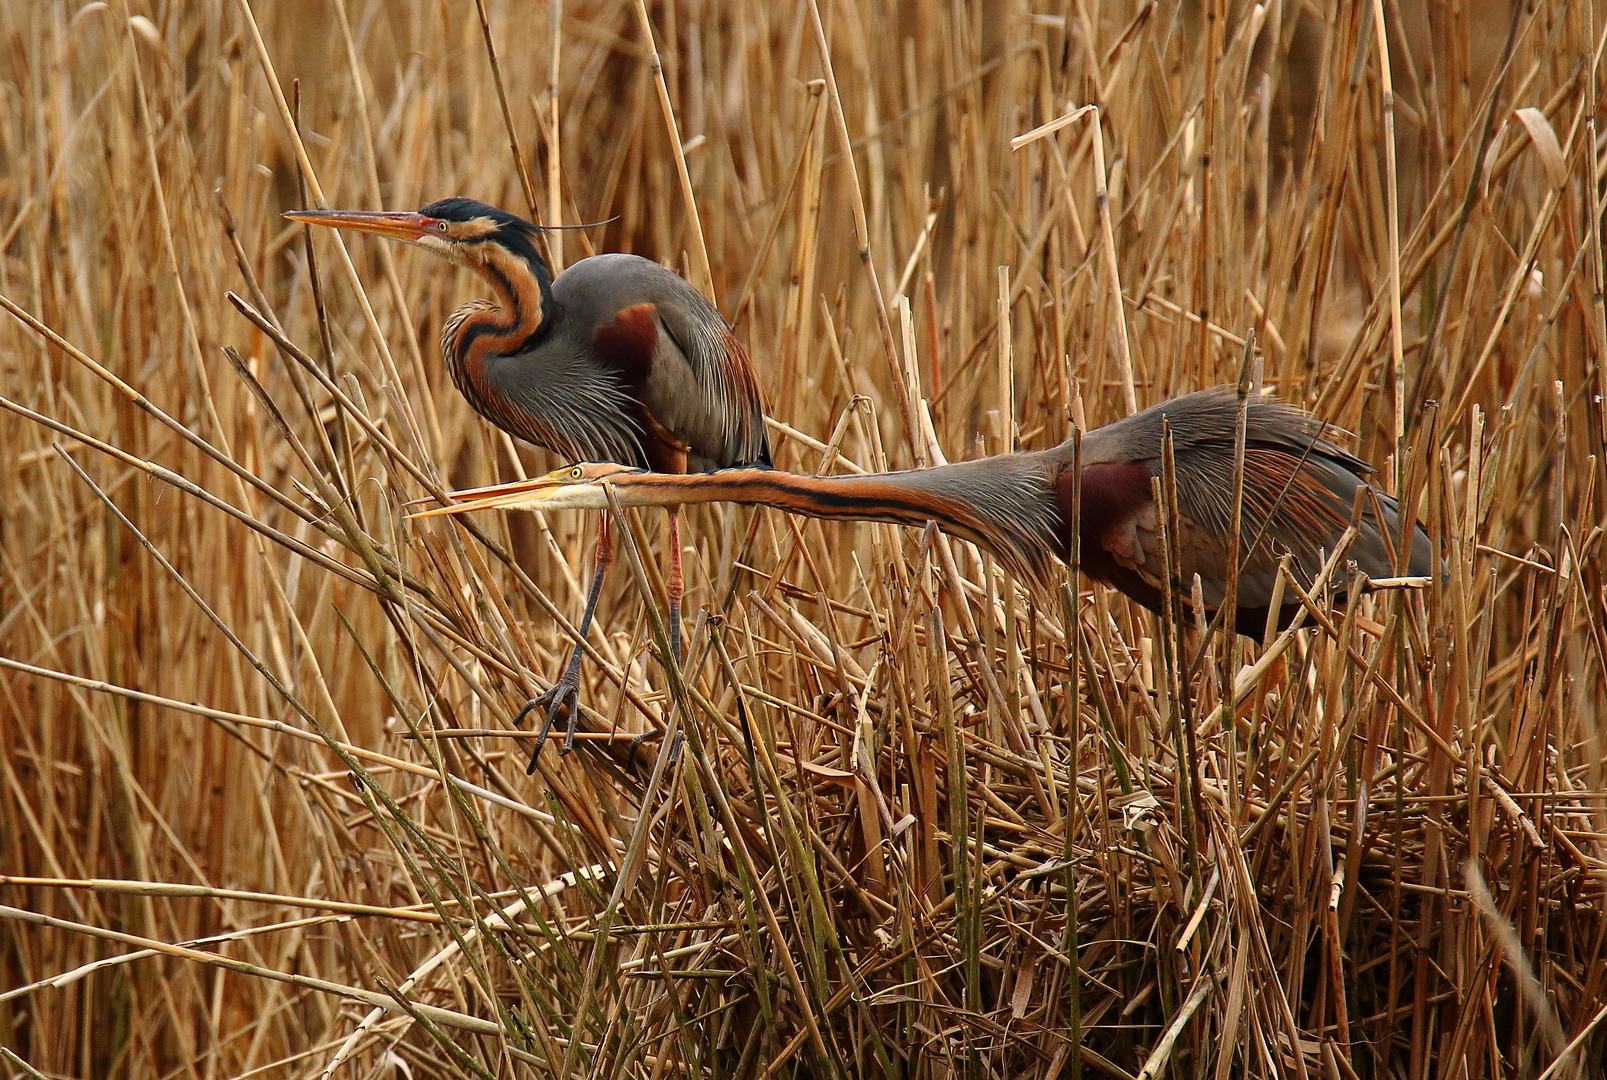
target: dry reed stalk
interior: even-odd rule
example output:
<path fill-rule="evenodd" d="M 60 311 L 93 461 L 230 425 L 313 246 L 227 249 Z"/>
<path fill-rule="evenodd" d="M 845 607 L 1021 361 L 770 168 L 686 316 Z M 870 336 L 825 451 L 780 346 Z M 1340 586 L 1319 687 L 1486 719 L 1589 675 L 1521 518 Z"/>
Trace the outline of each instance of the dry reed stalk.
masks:
<path fill-rule="evenodd" d="M 1607 838 L 1604 348 L 1598 12 L 1568 4 L 1074 5 L 1063 14 L 954 5 L 585 2 L 579 5 L 355 8 L 210 2 L 144 12 L 0 2 L 13 42 L 0 61 L 0 306 L 5 307 L 0 540 L 0 965 L 0 1045 L 30 1075 L 333 1075 L 386 1068 L 499 1075 L 1592 1076 L 1605 1044 Z M 900 457 L 963 458 L 985 437 L 1033 449 L 1178 390 L 1262 378 L 1346 428 L 1444 558 L 1444 579 L 1353 583 L 1340 544 L 1316 582 L 1280 577 L 1300 621 L 1257 642 L 1211 636 L 1068 578 L 1048 605 L 942 534 L 705 509 L 687 570 L 688 663 L 667 671 L 646 518 L 618 524 L 630 569 L 611 580 L 586 654 L 579 749 L 528 778 L 509 718 L 568 652 L 588 541 L 580 515 L 421 526 L 403 516 L 408 501 L 555 465 L 487 428 L 449 387 L 431 343 L 478 281 L 391 246 L 302 237 L 274 217 L 297 202 L 398 208 L 461 192 L 517 209 L 535 203 L 538 144 L 552 220 L 605 221 L 578 250 L 639 250 L 720 289 L 766 383 L 778 459 L 790 468 L 863 473 Z"/>

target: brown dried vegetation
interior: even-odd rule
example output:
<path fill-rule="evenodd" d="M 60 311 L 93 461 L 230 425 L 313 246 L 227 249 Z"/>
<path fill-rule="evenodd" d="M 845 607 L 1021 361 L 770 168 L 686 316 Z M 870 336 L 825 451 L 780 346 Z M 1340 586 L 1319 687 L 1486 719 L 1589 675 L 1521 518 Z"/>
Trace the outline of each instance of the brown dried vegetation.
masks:
<path fill-rule="evenodd" d="M 1251 3 L 595 2 L 462 4 L 301 2 L 132 5 L 0 1 L 0 385 L 0 717 L 0 1039 L 10 1069 L 53 1076 L 1066 1076 L 1601 1076 L 1607 994 L 1603 531 L 1600 17 L 1588 3 Z M 580 604 L 592 521 L 581 515 L 409 523 L 408 500 L 552 466 L 475 418 L 441 373 L 436 328 L 480 283 L 422 254 L 284 227 L 277 212 L 309 203 L 406 209 L 455 192 L 595 229 L 551 235 L 555 260 L 634 249 L 707 281 L 763 374 L 781 467 L 878 469 L 923 461 L 921 406 L 949 458 L 1048 443 L 1166 395 L 1235 378 L 1252 327 L 1264 384 L 1347 428 L 1435 538 L 1445 580 L 1381 591 L 1258 644 L 1162 623 L 1102 590 L 1029 595 L 966 545 L 886 526 L 840 527 L 729 508 L 692 514 L 685 682 L 658 663 L 657 514 L 640 518 L 589 643 L 581 749 L 527 777 L 511 714 L 558 672 Z M 676 760 L 630 737 L 669 727 L 685 735 Z M 1101 108 L 1013 148 L 1010 141 L 1089 102 Z"/>

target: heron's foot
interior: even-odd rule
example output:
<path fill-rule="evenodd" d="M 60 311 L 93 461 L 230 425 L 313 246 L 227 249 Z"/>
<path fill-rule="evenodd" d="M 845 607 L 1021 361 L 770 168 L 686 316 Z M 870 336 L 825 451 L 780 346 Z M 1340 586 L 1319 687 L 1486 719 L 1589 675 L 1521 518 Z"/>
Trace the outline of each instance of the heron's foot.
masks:
<path fill-rule="evenodd" d="M 537 738 L 530 762 L 527 768 L 527 774 L 533 774 L 541 750 L 560 717 L 565 717 L 565 738 L 558 752 L 560 757 L 568 755 L 573 747 L 578 718 L 578 680 L 568 680 L 567 675 L 550 689 L 528 703 L 526 710 L 546 709 L 546 713 L 543 725 Z"/>
<path fill-rule="evenodd" d="M 528 701 L 514 718 L 515 727 L 521 725 L 528 715 L 538 710 L 545 710 L 545 719 L 527 767 L 527 775 L 534 773 L 540 752 L 559 717 L 567 714 L 564 743 L 559 751 L 560 756 L 567 755 L 572 750 L 578 718 L 579 665 L 580 649 L 575 654 L 557 682 L 546 691 Z"/>

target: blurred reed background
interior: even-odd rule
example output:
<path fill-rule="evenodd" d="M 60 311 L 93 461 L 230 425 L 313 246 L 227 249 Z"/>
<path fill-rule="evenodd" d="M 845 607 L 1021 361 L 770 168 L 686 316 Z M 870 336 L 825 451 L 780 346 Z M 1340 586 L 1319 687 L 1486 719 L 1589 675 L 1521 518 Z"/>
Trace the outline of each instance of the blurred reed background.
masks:
<path fill-rule="evenodd" d="M 579 2 L 463 4 L 215 0 L 157 5 L 0 1 L 0 385 L 0 691 L 0 1039 L 10 1076 L 722 1076 L 1601 1076 L 1607 973 L 1603 578 L 1601 12 L 1561 0 L 940 3 Z M 443 318 L 484 284 L 417 251 L 287 228 L 277 215 L 321 194 L 332 207 L 406 209 L 455 193 L 592 229 L 551 234 L 555 261 L 630 249 L 708 280 L 762 375 L 780 467 L 809 471 L 915 465 L 900 383 L 950 459 L 1047 444 L 1175 393 L 1234 379 L 1253 328 L 1264 385 L 1347 429 L 1430 531 L 1449 574 L 1425 589 L 1383 591 L 1271 646 L 1169 630 L 1113 593 L 1023 591 L 972 549 L 886 526 L 833 526 L 731 507 L 690 514 L 686 685 L 669 682 L 651 648 L 660 514 L 637 521 L 645 574 L 614 570 L 584 673 L 581 749 L 527 777 L 510 716 L 559 672 L 590 564 L 590 514 L 409 523 L 406 501 L 556 466 L 475 417 L 444 376 L 435 343 Z M 628 737 L 664 727 L 679 706 L 689 742 L 673 764 Z M 1011 140 L 1090 102 L 1101 109 L 1013 149 Z M 698 215 L 689 211 L 666 118 L 673 115 Z"/>

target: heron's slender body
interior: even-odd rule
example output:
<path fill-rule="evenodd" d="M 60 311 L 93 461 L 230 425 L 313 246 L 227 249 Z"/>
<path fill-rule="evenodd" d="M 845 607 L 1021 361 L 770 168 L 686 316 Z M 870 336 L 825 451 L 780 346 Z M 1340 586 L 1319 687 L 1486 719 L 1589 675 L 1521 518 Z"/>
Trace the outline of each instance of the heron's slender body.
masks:
<path fill-rule="evenodd" d="M 712 304 L 685 280 L 650 260 L 629 254 L 603 254 L 580 260 L 553 279 L 538 247 L 539 227 L 505 211 L 462 197 L 431 202 L 417 212 L 301 211 L 285 215 L 293 220 L 379 235 L 412 243 L 482 275 L 493 295 L 458 308 L 443 324 L 442 357 L 454 383 L 475 410 L 501 429 L 573 460 L 606 461 L 625 467 L 679 474 L 770 462 L 758 386 L 747 357 Z M 582 646 L 578 643 L 558 683 L 519 714 L 544 705 L 549 710 L 536 753 L 559 712 L 569 708 L 567 751 L 572 742 L 578 711 L 575 706 Z M 662 502 L 669 510 L 667 537 L 672 556 L 668 584 L 672 644 L 679 657 L 679 612 L 682 581 L 677 507 Z M 588 632 L 611 551 L 606 514 L 602 518 L 594 577 L 578 633 L 582 641 Z"/>
<path fill-rule="evenodd" d="M 431 513 L 453 513 L 494 506 L 550 509 L 603 507 L 605 483 L 624 506 L 725 501 L 764 505 L 819 518 L 881 521 L 919 526 L 930 519 L 946 532 L 984 545 L 1020 575 L 1045 581 L 1055 560 L 1067 559 L 1074 522 L 1079 522 L 1082 571 L 1153 610 L 1160 610 L 1165 584 L 1159 522 L 1150 480 L 1160 475 L 1162 416 L 1171 422 L 1177 480 L 1181 581 L 1200 575 L 1204 604 L 1214 614 L 1226 592 L 1238 400 L 1228 391 L 1210 389 L 1167 401 L 1084 435 L 1081 447 L 1081 508 L 1074 507 L 1073 443 L 920 470 L 867 475 L 819 477 L 740 467 L 698 476 L 664 476 L 611 465 L 581 464 L 526 482 L 458 494 L 459 504 Z M 1367 465 L 1327 440 L 1322 423 L 1290 405 L 1254 398 L 1248 406 L 1236 627 L 1258 637 L 1266 623 L 1283 554 L 1309 581 L 1348 529 L 1358 490 L 1366 486 Z M 1379 495 L 1364 499 L 1360 528 L 1345 557 L 1370 577 L 1392 577 L 1400 528 L 1395 501 Z M 1426 532 L 1415 529 L 1403 561 L 1409 574 L 1429 575 L 1433 557 Z M 1292 603 L 1278 612 L 1280 623 L 1294 613 Z"/>

